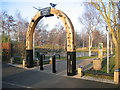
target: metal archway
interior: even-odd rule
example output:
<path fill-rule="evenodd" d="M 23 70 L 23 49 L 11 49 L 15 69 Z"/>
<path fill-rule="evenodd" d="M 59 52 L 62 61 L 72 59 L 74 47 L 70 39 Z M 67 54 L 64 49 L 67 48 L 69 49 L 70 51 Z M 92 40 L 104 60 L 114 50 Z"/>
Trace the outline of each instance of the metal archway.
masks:
<path fill-rule="evenodd" d="M 64 24 L 64 26 L 66 30 L 67 46 L 67 75 L 75 75 L 76 73 L 76 48 L 75 39 L 75 35 L 74 28 L 71 21 L 66 14 L 61 11 L 54 8 L 49 7 L 45 7 L 47 8 L 44 8 L 37 12 L 37 13 L 32 19 L 28 27 L 28 29 L 26 35 L 26 53 L 27 67 L 29 68 L 33 67 L 33 33 L 37 24 L 41 18 L 42 19 L 44 17 L 48 17 L 56 15 L 59 19 L 61 19 Z"/>

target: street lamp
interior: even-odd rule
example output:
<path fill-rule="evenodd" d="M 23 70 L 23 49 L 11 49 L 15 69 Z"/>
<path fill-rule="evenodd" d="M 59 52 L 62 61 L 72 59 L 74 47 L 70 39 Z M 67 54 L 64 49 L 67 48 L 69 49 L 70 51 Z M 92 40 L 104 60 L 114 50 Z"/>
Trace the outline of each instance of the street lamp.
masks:
<path fill-rule="evenodd" d="M 108 26 L 106 26 L 107 36 L 107 73 L 109 73 L 109 33 Z"/>

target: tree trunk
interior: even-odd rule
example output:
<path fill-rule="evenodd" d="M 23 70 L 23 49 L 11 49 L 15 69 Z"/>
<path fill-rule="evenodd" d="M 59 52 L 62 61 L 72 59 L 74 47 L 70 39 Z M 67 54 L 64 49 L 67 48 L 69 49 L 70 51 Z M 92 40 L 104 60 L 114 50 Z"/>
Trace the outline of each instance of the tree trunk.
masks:
<path fill-rule="evenodd" d="M 120 70 L 120 44 L 116 44 L 118 45 L 115 45 L 115 70 L 119 70 L 118 69 Z"/>
<path fill-rule="evenodd" d="M 84 38 L 83 40 L 83 50 L 84 48 Z"/>
<path fill-rule="evenodd" d="M 112 31 L 114 31 L 109 23 L 108 26 L 110 30 L 112 35 L 112 39 L 115 46 L 115 70 L 120 70 L 120 31 L 118 26 L 118 30 L 117 35 L 118 35 L 116 39 L 115 32 Z"/>
<path fill-rule="evenodd" d="M 113 45 L 111 40 L 111 52 L 109 53 L 113 54 L 113 48 L 112 50 Z"/>
<path fill-rule="evenodd" d="M 91 56 L 91 38 L 89 34 L 89 56 Z"/>

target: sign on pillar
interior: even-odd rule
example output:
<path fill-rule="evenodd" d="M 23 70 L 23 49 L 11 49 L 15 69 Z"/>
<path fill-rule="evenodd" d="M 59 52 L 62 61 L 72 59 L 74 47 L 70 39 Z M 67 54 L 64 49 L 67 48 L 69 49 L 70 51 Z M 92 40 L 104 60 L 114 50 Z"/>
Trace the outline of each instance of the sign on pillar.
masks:
<path fill-rule="evenodd" d="M 102 59 L 101 60 L 102 62 L 103 58 L 103 43 L 99 43 L 98 48 L 98 58 Z"/>

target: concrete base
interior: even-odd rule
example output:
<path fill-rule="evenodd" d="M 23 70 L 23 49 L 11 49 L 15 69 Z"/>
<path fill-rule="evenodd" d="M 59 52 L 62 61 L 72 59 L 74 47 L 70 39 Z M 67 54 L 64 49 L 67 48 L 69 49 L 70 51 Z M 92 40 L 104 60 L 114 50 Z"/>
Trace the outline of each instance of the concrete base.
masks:
<path fill-rule="evenodd" d="M 114 74 L 114 83 L 116 84 L 120 84 L 120 71 L 115 71 Z"/>
<path fill-rule="evenodd" d="M 93 69 L 96 70 L 101 70 L 102 66 L 101 65 L 101 60 L 100 59 L 96 59 L 94 60 L 93 61 Z"/>

